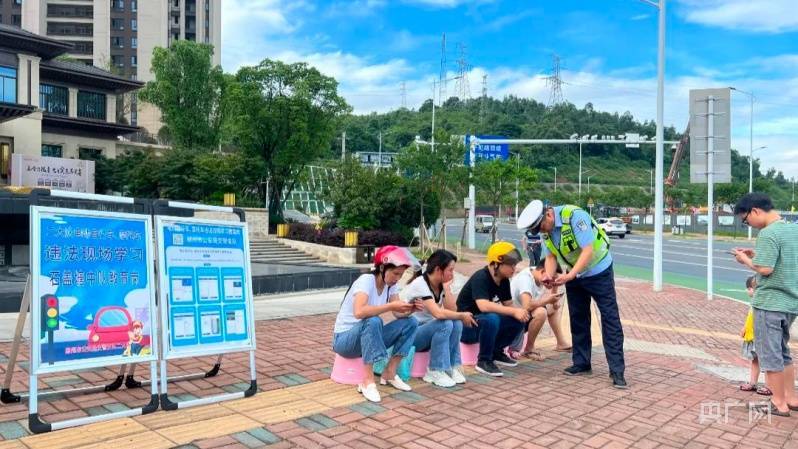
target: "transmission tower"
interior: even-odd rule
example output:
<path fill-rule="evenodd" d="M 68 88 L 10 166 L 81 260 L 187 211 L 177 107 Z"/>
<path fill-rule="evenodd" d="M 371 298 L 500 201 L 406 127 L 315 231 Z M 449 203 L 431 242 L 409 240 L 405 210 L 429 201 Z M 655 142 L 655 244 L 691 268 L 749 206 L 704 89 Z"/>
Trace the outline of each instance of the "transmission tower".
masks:
<path fill-rule="evenodd" d="M 446 40 L 445 33 L 442 34 L 441 52 L 440 67 L 440 71 L 438 83 L 439 87 L 439 106 L 446 99 L 447 89 L 446 83 L 447 77 L 446 45 Z M 433 92 L 433 98 L 434 96 L 434 90 Z"/>
<path fill-rule="evenodd" d="M 462 101 L 470 98 L 470 92 L 468 76 L 468 72 L 471 68 L 466 57 L 466 47 L 462 43 L 458 43 L 457 46 L 458 57 L 457 62 L 458 69 L 457 82 L 457 90 L 458 98 Z"/>
<path fill-rule="evenodd" d="M 407 93 L 406 90 L 406 83 L 403 81 L 401 84 L 401 106 L 404 110 L 407 107 L 406 102 Z"/>
<path fill-rule="evenodd" d="M 482 78 L 482 88 L 480 104 L 480 124 L 484 124 L 486 114 L 487 104 L 488 99 L 487 98 L 487 76 L 485 73 Z"/>
<path fill-rule="evenodd" d="M 548 105 L 549 107 L 553 107 L 563 102 L 563 96 L 561 87 L 563 82 L 560 73 L 560 57 L 554 53 L 552 68 L 550 76 L 546 77 L 546 83 L 550 90 L 550 95 Z"/>

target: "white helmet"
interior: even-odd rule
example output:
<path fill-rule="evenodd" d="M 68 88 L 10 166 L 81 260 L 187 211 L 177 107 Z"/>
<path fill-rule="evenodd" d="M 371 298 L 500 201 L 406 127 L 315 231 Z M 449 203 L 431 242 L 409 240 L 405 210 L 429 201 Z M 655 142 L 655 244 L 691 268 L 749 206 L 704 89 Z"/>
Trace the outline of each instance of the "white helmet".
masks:
<path fill-rule="evenodd" d="M 524 208 L 517 221 L 517 228 L 520 230 L 532 229 L 533 231 L 538 228 L 545 215 L 545 209 L 542 201 L 538 200 L 533 200 Z"/>

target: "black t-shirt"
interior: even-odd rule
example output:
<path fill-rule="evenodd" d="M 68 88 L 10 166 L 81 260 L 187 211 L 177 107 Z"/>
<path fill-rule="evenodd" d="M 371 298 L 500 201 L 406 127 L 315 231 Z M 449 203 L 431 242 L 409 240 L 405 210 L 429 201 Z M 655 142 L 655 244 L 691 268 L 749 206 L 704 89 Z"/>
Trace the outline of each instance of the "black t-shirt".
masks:
<path fill-rule="evenodd" d="M 474 273 L 464 286 L 460 292 L 457 299 L 457 309 L 461 312 L 470 312 L 474 315 L 480 314 L 480 311 L 476 303 L 477 299 L 489 300 L 495 303 L 499 303 L 512 300 L 511 288 L 509 279 L 504 279 L 498 286 L 494 281 L 488 267 Z"/>

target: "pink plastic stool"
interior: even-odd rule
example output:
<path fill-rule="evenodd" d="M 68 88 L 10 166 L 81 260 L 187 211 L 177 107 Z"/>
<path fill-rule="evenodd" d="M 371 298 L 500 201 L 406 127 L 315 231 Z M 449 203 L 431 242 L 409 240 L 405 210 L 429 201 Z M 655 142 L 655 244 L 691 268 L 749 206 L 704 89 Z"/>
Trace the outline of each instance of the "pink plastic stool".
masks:
<path fill-rule="evenodd" d="M 357 385 L 362 382 L 365 376 L 365 372 L 362 358 L 345 358 L 337 354 L 336 354 L 331 374 L 331 378 L 334 382 L 342 384 Z"/>
<path fill-rule="evenodd" d="M 478 356 L 480 347 L 479 343 L 467 344 L 460 342 L 461 361 L 464 366 L 473 366 L 477 364 Z"/>
<path fill-rule="evenodd" d="M 411 369 L 411 377 L 419 378 L 425 376 L 429 365 L 430 359 L 430 351 L 426 351 L 424 352 L 416 352 L 413 359 L 413 363 Z"/>

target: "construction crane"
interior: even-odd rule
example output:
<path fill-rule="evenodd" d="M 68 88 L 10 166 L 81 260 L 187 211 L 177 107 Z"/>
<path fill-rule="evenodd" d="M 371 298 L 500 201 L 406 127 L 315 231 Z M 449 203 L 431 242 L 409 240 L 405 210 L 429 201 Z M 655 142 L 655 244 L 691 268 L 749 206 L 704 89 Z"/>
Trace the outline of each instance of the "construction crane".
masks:
<path fill-rule="evenodd" d="M 677 185 L 679 181 L 679 171 L 680 165 L 688 150 L 688 147 L 690 135 L 689 121 L 686 129 L 678 143 L 674 152 L 671 166 L 668 175 L 663 183 L 667 186 L 673 187 Z M 671 211 L 675 210 L 674 198 L 667 196 L 666 203 Z"/>

